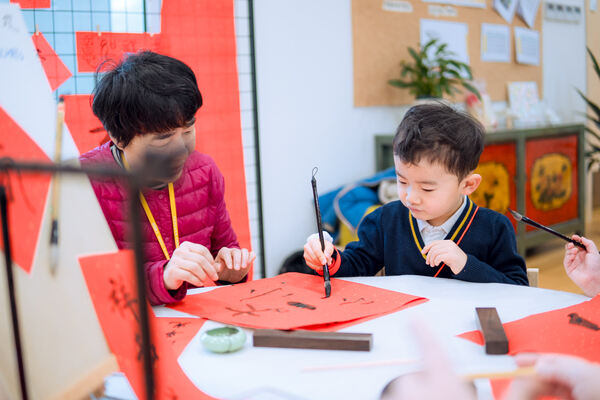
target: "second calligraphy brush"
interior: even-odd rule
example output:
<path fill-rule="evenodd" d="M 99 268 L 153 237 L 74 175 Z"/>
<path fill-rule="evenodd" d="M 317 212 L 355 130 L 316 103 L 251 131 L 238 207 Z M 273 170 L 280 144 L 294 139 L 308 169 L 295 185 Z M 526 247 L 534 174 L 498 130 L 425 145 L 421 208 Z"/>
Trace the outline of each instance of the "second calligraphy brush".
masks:
<path fill-rule="evenodd" d="M 60 181 L 59 175 L 55 175 L 52 182 L 51 213 L 50 251 L 50 271 L 53 276 L 56 272 L 58 260 L 58 237 L 59 239 L 58 224 L 59 194 Z M 58 164 L 62 161 L 61 149 L 62 147 L 62 136 L 65 111 L 64 97 L 60 96 L 57 108 L 56 130 L 54 162 Z"/>
<path fill-rule="evenodd" d="M 316 182 L 315 175 L 319 168 L 314 167 L 311 181 L 313 192 L 314 202 L 317 224 L 318 233 L 321 245 L 321 250 L 324 251 L 325 247 L 321 217 L 318 199 L 317 187 Z M 330 276 L 328 266 L 326 262 L 323 266 L 323 272 L 325 293 L 325 297 L 330 297 L 331 293 L 331 289 Z"/>
<path fill-rule="evenodd" d="M 550 228 L 530 219 L 529 218 L 518 213 L 510 209 L 509 210 L 510 212 L 515 219 L 515 220 L 523 222 L 540 229 L 552 234 L 566 241 L 570 242 L 579 247 L 585 250 L 587 249 L 583 244 L 568 237 Z"/>

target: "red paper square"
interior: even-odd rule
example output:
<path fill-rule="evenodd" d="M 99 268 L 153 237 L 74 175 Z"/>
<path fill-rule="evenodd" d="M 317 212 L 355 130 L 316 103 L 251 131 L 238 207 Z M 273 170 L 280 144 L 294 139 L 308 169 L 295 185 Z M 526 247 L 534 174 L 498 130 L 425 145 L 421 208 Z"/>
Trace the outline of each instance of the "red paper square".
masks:
<path fill-rule="evenodd" d="M 65 122 L 81 155 L 110 140 L 107 133 L 99 119 L 93 113 L 91 105 L 92 95 L 67 95 L 63 96 L 65 103 Z"/>
<path fill-rule="evenodd" d="M 51 178 L 49 174 L 38 174 L 11 172 L 4 176 L 0 175 L 1 182 L 7 186 L 9 199 L 8 204 L 9 211 L 8 218 L 13 260 L 29 274 L 31 270 L 47 199 Z M 42 150 L 18 124 L 0 106 L 0 157 L 10 157 L 17 161 L 26 161 L 51 162 Z M 49 241 L 49 237 L 40 239 Z"/>
<path fill-rule="evenodd" d="M 143 399 L 145 394 L 144 377 L 142 372 L 141 337 L 139 330 L 139 304 L 137 300 L 133 256 L 131 251 L 124 250 L 116 253 L 80 257 L 79 261 L 97 315 L 110 349 L 115 355 L 120 369 L 127 377 L 138 398 Z M 149 309 L 152 340 L 152 352 L 154 360 L 155 399 L 213 399 L 194 386 L 179 366 L 177 358 L 191 339 L 200 329 L 205 320 L 193 318 L 156 318 Z"/>
<path fill-rule="evenodd" d="M 20 7 L 24 9 L 48 8 L 51 8 L 51 0 L 10 0 L 11 3 L 15 3 L 20 4 Z"/>
<path fill-rule="evenodd" d="M 52 48 L 42 33 L 34 33 L 32 37 L 33 42 L 51 87 L 52 91 L 56 90 L 59 86 L 72 76 L 72 74 Z"/>

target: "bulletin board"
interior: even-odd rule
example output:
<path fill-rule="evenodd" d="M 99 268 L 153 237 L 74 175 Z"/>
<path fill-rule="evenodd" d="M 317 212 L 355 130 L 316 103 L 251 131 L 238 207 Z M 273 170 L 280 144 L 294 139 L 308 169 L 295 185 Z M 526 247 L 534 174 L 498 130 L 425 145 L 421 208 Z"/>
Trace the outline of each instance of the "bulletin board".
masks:
<path fill-rule="evenodd" d="M 456 17 L 437 17 L 429 14 L 428 7 L 431 3 L 418 0 L 411 0 L 413 11 L 409 13 L 383 10 L 383 0 L 352 0 L 353 55 L 354 75 L 354 106 L 400 105 L 413 103 L 415 97 L 406 90 L 388 85 L 387 80 L 400 78 L 400 61 L 409 59 L 408 46 L 418 48 L 420 33 L 420 19 L 426 19 L 464 23 L 468 25 L 467 49 L 474 78 L 486 81 L 488 93 L 493 101 L 507 100 L 506 83 L 512 81 L 537 81 L 540 99 L 542 96 L 542 43 L 541 39 L 542 17 L 541 5 L 538 10 L 533 29 L 540 33 L 540 66 L 517 64 L 514 47 L 514 27 L 530 28 L 516 13 L 510 25 L 494 10 L 492 0 L 486 0 L 486 8 L 477 8 L 452 5 L 457 11 Z M 510 29 L 511 63 L 481 61 L 481 23 L 509 25 Z M 455 99 L 462 100 L 459 93 Z"/>

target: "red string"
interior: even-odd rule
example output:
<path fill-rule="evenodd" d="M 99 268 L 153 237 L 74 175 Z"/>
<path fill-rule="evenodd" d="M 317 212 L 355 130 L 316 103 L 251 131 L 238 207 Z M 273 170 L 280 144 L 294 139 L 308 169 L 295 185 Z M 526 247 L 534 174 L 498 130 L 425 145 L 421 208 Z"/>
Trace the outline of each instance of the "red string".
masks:
<path fill-rule="evenodd" d="M 464 236 L 468 230 L 477 212 L 478 212 L 479 206 L 477 206 L 470 220 L 462 234 L 456 243 L 458 245 L 460 244 Z M 444 263 L 442 263 L 442 264 L 434 276 L 435 277 L 437 277 L 446 264 Z"/>

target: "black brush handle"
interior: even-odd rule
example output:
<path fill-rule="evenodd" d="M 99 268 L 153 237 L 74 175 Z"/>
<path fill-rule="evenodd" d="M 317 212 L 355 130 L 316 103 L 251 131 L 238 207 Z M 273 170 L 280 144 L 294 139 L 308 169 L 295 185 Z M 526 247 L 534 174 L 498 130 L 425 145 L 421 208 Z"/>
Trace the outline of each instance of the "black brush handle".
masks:
<path fill-rule="evenodd" d="M 522 221 L 535 227 L 541 229 L 558 237 L 566 241 L 570 242 L 579 247 L 587 251 L 587 248 L 581 243 L 572 239 L 567 236 L 560 233 L 548 227 L 538 223 L 528 218 L 529 217 L 522 216 Z"/>
<path fill-rule="evenodd" d="M 313 173 L 311 181 L 313 193 L 314 202 L 316 217 L 318 233 L 321 246 L 321 249 L 324 253 L 325 247 L 321 216 L 320 209 L 318 201 L 318 194 L 317 189 L 316 180 Z M 323 273 L 326 297 L 330 297 L 330 278 L 329 269 L 327 263 L 323 266 Z"/>

